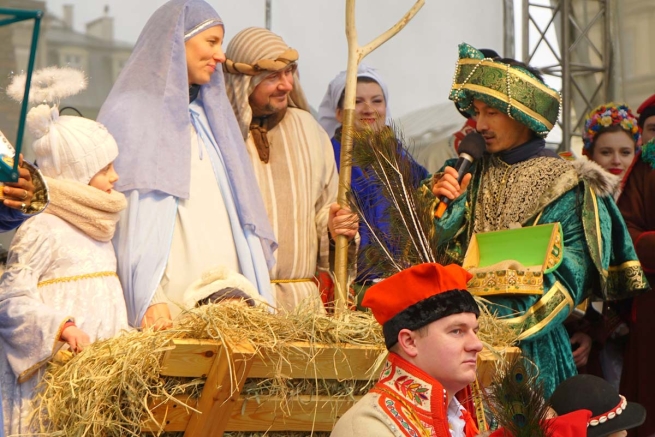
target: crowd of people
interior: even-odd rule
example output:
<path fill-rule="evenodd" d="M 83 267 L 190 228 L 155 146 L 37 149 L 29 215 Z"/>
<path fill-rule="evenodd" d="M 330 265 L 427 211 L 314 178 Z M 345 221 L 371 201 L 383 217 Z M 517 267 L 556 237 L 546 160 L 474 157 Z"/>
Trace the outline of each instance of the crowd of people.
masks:
<path fill-rule="evenodd" d="M 476 380 L 476 356 L 483 348 L 477 336 L 479 303 L 467 289 L 472 275 L 460 266 L 475 234 L 555 223 L 559 237 L 537 293 L 485 295 L 485 305 L 516 330 L 521 351 L 539 369 L 539 379 L 554 411 L 549 424 L 557 436 L 618 436 L 633 427 L 639 437 L 655 437 L 655 419 L 645 413 L 655 407 L 648 337 L 654 324 L 648 316 L 655 304 L 647 281 L 655 281 L 655 208 L 647 202 L 655 192 L 655 95 L 634 112 L 624 104 L 606 103 L 589 113 L 583 130 L 583 157 L 571 163 L 546 147 L 545 139 L 559 117 L 560 94 L 546 84 L 538 71 L 520 62 L 462 43 L 450 99 L 468 120 L 454 142 L 479 141 L 486 150 L 462 178 L 452 160 L 432 176 L 396 142 L 420 184 L 434 194 L 434 208 L 442 210 L 432 227 L 450 264 L 424 263 L 387 277 L 370 275 L 361 254 L 372 243 L 370 224 L 388 234 L 388 205 L 366 168 L 352 166 L 352 191 L 365 220 L 336 203 L 344 116 L 345 71 L 332 80 L 314 120 L 298 78 L 300 54 L 267 29 L 249 28 L 236 33 L 223 52 L 224 23 L 205 0 L 170 0 L 152 15 L 95 121 L 81 117 L 60 115 L 57 100 L 33 107 L 27 115 L 37 166 L 22 160 L 18 182 L 5 184 L 0 209 L 0 230 L 17 229 L 0 284 L 0 370 L 4 434 L 30 435 L 30 400 L 47 364 L 62 348 L 78 353 L 94 341 L 132 328 L 169 329 L 183 310 L 228 299 L 242 299 L 249 305 L 265 305 L 273 311 L 292 311 L 300 306 L 319 313 L 330 311 L 334 240 L 340 234 L 349 240 L 350 275 L 362 306 L 369 308 L 382 327 L 389 356 L 379 382 L 336 425 L 332 435 L 400 435 L 472 436 L 481 435 L 468 402 L 468 386 Z M 364 132 L 390 129 L 389 90 L 377 70 L 361 65 L 357 74 L 354 130 Z M 571 323 L 573 309 L 590 301 L 582 322 Z M 399 381 L 414 380 L 412 397 L 399 388 Z"/>

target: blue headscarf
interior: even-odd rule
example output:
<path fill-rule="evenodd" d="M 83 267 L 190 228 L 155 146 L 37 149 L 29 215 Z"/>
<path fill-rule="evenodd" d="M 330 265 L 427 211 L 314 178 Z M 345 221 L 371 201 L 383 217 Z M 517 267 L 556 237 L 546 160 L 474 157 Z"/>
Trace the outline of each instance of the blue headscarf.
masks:
<path fill-rule="evenodd" d="M 223 25 L 221 18 L 209 4 L 202 0 L 171 0 L 155 11 L 143 29 L 132 53 L 100 111 L 98 120 L 108 128 L 118 143 L 119 153 L 115 166 L 120 176 L 115 189 L 122 191 L 137 190 L 141 192 L 159 191 L 179 198 L 189 198 L 191 145 L 189 103 L 189 88 L 185 47 L 185 41 L 212 26 Z M 211 130 L 222 155 L 236 202 L 241 224 L 262 239 L 265 253 L 270 267 L 276 246 L 275 239 L 238 124 L 226 95 L 223 73 L 219 67 L 212 76 L 210 82 L 200 87 L 201 101 L 212 103 L 204 107 Z"/>

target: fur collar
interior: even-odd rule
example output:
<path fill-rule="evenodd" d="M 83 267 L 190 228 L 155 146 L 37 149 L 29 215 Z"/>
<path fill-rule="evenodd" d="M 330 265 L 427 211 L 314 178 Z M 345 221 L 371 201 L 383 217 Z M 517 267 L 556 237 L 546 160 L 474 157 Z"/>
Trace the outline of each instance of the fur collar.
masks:
<path fill-rule="evenodd" d="M 609 173 L 596 163 L 588 159 L 583 158 L 571 162 L 579 177 L 582 180 L 589 184 L 594 190 L 598 196 L 605 197 L 611 197 L 618 188 L 621 180 L 619 176 Z"/>

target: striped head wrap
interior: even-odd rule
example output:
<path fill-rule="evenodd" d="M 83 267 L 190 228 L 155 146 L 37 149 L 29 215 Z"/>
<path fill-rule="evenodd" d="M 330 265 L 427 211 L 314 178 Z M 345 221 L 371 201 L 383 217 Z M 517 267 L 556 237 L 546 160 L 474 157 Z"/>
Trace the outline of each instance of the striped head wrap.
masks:
<path fill-rule="evenodd" d="M 251 27 L 243 30 L 234 36 L 230 42 L 225 53 L 227 59 L 223 66 L 225 77 L 227 94 L 241 129 L 244 139 L 247 138 L 252 118 L 252 111 L 249 104 L 249 97 L 257 85 L 270 73 L 280 70 L 297 61 L 298 57 L 297 51 L 289 47 L 281 37 L 264 28 Z M 294 74 L 294 86 L 289 96 L 289 106 L 309 111 L 309 107 L 299 82 L 297 70 Z"/>
<path fill-rule="evenodd" d="M 459 110 L 474 115 L 473 100 L 479 100 L 505 113 L 512 118 L 527 126 L 539 136 L 545 138 L 554 126 L 559 116 L 560 104 L 560 93 L 545 84 L 526 69 L 519 66 L 511 65 L 485 57 L 484 53 L 463 42 L 459 47 L 459 58 L 449 98 L 454 101 Z"/>

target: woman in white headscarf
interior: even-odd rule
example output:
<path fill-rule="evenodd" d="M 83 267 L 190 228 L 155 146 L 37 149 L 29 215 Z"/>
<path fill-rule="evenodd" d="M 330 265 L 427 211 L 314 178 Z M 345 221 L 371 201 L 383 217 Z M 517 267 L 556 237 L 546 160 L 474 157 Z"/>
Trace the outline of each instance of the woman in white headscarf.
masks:
<path fill-rule="evenodd" d="M 222 49 L 225 26 L 215 10 L 203 0 L 171 0 L 156 11 L 143 29 L 133 52 L 101 110 L 98 118 L 116 138 L 120 152 L 115 166 L 122 177 L 116 189 L 125 192 L 129 205 L 120 223 L 114 240 L 118 261 L 118 272 L 124 288 L 130 323 L 135 326 L 154 324 L 159 327 L 170 326 L 171 312 L 183 305 L 184 291 L 206 272 L 219 266 L 226 267 L 243 275 L 256 287 L 262 299 L 272 304 L 268 270 L 274 263 L 273 253 L 276 245 L 238 125 L 226 96 L 221 64 L 225 59 Z"/>
<path fill-rule="evenodd" d="M 371 175 L 367 175 L 366 169 L 353 164 L 352 169 L 351 188 L 364 218 L 359 225 L 360 245 L 356 283 L 363 285 L 370 284 L 377 276 L 371 273 L 364 253 L 368 245 L 372 244 L 369 226 L 388 236 L 388 212 L 389 204 L 377 186 L 371 182 Z M 360 131 L 367 129 L 389 129 L 392 120 L 388 106 L 389 96 L 387 87 L 376 70 L 362 64 L 358 67 L 354 123 L 354 129 Z M 346 72 L 342 71 L 330 83 L 319 109 L 319 122 L 330 135 L 337 167 L 340 167 L 343 106 Z M 408 153 L 404 152 L 412 163 L 417 181 L 427 178 L 428 174 L 426 169 L 414 161 Z"/>

